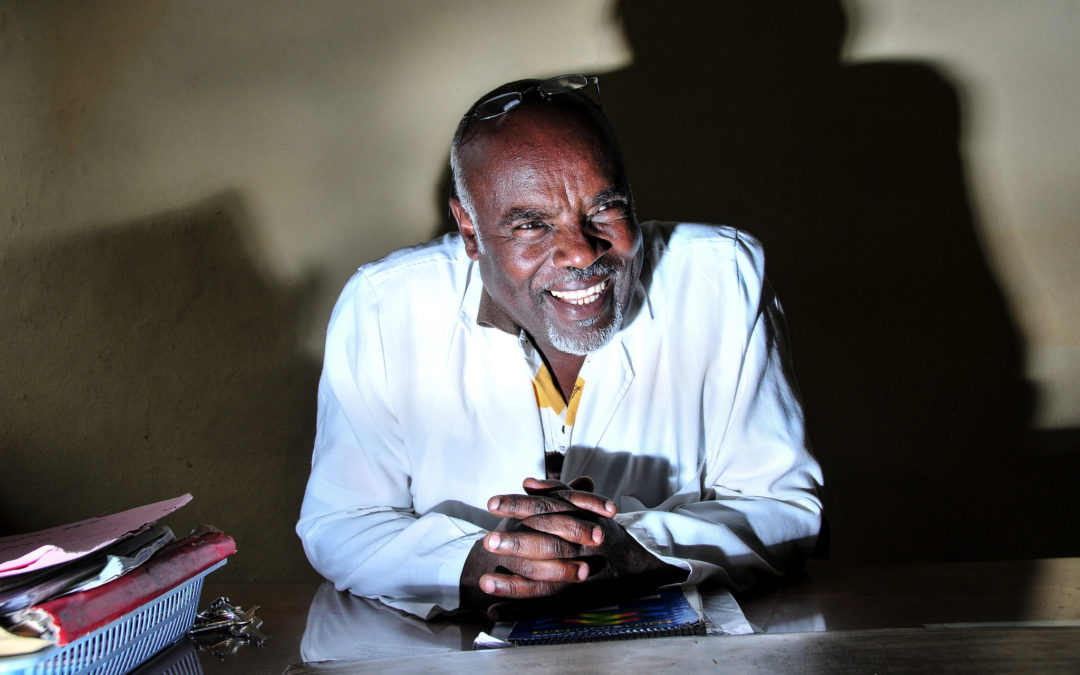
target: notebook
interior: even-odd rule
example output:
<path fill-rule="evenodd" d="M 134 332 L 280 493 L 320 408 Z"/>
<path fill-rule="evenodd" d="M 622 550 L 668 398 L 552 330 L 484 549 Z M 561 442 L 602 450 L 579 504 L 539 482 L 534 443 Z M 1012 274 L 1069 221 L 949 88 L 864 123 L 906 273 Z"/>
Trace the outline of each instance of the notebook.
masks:
<path fill-rule="evenodd" d="M 706 635 L 706 627 L 702 615 L 692 607 L 684 591 L 678 587 L 671 587 L 646 595 L 625 600 L 613 605 L 559 617 L 519 621 L 515 623 L 506 640 L 515 645 L 555 644 L 619 640 L 678 635 Z"/>

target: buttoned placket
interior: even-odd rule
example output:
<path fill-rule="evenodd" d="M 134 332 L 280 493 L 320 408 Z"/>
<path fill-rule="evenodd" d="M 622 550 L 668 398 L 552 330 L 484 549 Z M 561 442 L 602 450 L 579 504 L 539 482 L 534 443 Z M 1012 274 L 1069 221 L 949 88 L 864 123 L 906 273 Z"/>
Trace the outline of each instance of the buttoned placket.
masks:
<path fill-rule="evenodd" d="M 569 409 L 570 401 L 563 399 L 564 407 L 562 414 L 556 413 L 551 407 L 536 406 L 543 432 L 545 453 L 556 453 L 564 456 L 571 445 L 573 437 L 573 426 L 565 424 L 565 417 Z M 519 342 L 525 359 L 534 377 L 546 366 L 540 353 L 528 339 L 523 330 L 519 336 Z M 578 376 L 578 380 L 586 382 L 585 374 L 591 358 L 587 356 Z M 579 395 L 578 407 L 580 411 L 580 397 L 583 391 Z"/>

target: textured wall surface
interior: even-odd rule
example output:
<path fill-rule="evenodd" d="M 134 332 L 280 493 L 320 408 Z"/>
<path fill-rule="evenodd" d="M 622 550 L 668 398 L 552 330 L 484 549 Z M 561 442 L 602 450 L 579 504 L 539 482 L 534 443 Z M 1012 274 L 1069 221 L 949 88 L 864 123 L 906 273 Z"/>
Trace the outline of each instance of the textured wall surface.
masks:
<path fill-rule="evenodd" d="M 1080 278 L 1077 273 L 1080 156 L 1079 1 L 871 0 L 801 2 L 497 1 L 87 0 L 79 3 L 0 1 L 0 453 L 4 461 L 0 534 L 30 530 L 190 492 L 196 499 L 168 521 L 179 531 L 208 522 L 235 536 L 240 552 L 221 578 L 288 579 L 313 575 L 292 532 L 309 463 L 323 330 L 337 292 L 358 264 L 446 230 L 447 143 L 461 111 L 481 92 L 516 77 L 567 72 L 600 73 L 604 103 L 621 132 L 641 217 L 722 222 L 747 229 L 765 241 L 771 274 L 787 309 L 813 438 L 827 473 L 835 558 L 884 560 L 1077 554 L 1055 535 L 1074 508 L 1064 500 L 1080 454 Z"/>

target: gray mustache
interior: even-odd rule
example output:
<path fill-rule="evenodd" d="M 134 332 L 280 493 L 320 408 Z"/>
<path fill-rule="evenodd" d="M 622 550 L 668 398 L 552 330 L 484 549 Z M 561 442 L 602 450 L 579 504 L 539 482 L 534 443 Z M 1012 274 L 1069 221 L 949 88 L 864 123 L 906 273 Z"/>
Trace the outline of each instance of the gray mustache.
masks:
<path fill-rule="evenodd" d="M 613 274 L 618 270 L 617 266 L 609 262 L 600 260 L 595 262 L 586 268 L 568 268 L 560 279 L 558 279 L 545 286 L 545 290 L 551 286 L 584 280 L 593 277 Z"/>

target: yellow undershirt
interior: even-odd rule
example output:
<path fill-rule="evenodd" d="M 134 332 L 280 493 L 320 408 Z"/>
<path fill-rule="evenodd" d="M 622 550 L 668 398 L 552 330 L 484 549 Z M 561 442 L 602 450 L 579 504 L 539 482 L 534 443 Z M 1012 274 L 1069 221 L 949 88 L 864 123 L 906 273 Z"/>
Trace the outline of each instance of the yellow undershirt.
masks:
<path fill-rule="evenodd" d="M 585 381 L 581 377 L 577 378 L 568 403 L 564 398 L 561 391 L 556 385 L 547 366 L 541 362 L 532 382 L 544 434 L 547 477 L 557 479 L 561 476 L 562 460 L 571 442 L 572 433 Z"/>

